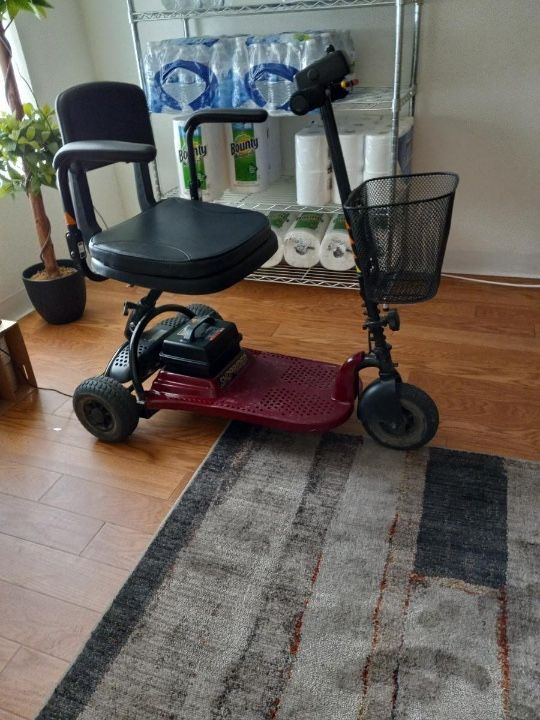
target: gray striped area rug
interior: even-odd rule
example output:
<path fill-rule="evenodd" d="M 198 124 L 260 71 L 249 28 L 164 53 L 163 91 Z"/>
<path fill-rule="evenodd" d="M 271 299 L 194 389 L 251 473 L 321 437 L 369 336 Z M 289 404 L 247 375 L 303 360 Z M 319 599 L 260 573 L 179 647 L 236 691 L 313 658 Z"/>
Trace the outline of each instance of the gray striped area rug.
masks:
<path fill-rule="evenodd" d="M 405 455 L 344 435 L 298 436 L 233 423 L 217 444 L 83 650 L 39 716 L 40 720 L 532 720 L 540 718 L 539 464 L 432 448 Z"/>

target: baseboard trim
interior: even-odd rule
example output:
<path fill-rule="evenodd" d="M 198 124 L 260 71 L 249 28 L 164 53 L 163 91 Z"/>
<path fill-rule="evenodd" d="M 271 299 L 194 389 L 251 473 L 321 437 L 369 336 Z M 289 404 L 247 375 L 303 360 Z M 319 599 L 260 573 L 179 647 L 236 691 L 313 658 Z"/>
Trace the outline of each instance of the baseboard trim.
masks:
<path fill-rule="evenodd" d="M 31 312 L 33 308 L 24 287 L 22 289 L 8 297 L 0 301 L 0 317 L 7 319 L 19 321 L 24 316 Z"/>

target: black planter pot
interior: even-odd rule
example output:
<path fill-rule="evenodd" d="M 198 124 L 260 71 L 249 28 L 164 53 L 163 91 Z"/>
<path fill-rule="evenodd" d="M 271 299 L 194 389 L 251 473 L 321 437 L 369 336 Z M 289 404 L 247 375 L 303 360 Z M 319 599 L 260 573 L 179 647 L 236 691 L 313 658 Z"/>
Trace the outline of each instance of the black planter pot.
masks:
<path fill-rule="evenodd" d="M 83 274 L 77 268 L 75 273 L 50 280 L 31 280 L 33 275 L 43 269 L 43 264 L 39 263 L 26 269 L 22 275 L 24 284 L 28 295 L 36 311 L 48 322 L 52 324 L 65 324 L 79 319 L 84 312 L 86 300 L 86 288 Z M 59 260 L 58 265 L 62 267 L 76 267 L 71 260 Z"/>

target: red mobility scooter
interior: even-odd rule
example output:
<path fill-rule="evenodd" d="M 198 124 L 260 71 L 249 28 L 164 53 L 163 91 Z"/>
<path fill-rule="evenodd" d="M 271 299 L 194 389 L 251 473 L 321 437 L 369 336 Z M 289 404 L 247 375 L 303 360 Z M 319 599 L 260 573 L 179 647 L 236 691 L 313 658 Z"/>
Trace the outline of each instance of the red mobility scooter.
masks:
<path fill-rule="evenodd" d="M 264 110 L 212 110 L 193 113 L 186 126 L 189 164 L 191 172 L 191 200 L 176 198 L 155 201 L 148 167 L 157 155 L 145 97 L 141 88 L 124 83 L 100 82 L 76 86 L 62 93 L 57 100 L 57 114 L 64 142 L 54 161 L 67 221 L 67 241 L 72 258 L 91 281 L 111 278 L 150 290 L 138 303 L 125 303 L 126 339 L 101 375 L 82 382 L 74 392 L 74 409 L 84 427 L 103 442 L 123 441 L 134 431 L 141 417 L 148 418 L 161 409 L 183 410 L 230 418 L 290 431 L 321 432 L 338 426 L 350 417 L 358 398 L 358 415 L 368 433 L 382 445 L 403 450 L 421 447 L 432 439 L 439 424 L 436 404 L 423 390 L 401 381 L 384 329 L 399 330 L 398 310 L 379 310 L 378 304 L 419 302 L 431 298 L 437 292 L 458 177 L 450 172 L 370 179 L 351 192 L 331 102 L 347 95 L 349 67 L 343 52 L 330 50 L 324 57 L 298 73 L 290 109 L 299 116 L 320 109 L 358 270 L 359 290 L 365 309 L 368 350 L 353 353 L 341 366 L 242 347 L 237 327 L 206 305 L 155 305 L 162 291 L 185 294 L 215 293 L 231 286 L 259 268 L 278 248 L 266 216 L 258 212 L 200 201 L 192 135 L 200 124 L 211 122 L 263 122 L 268 117 Z M 134 163 L 140 214 L 105 231 L 97 224 L 87 178 L 88 171 L 117 162 Z M 365 368 L 377 368 L 380 376 L 363 391 L 358 374 Z M 149 390 L 142 383 L 155 375 Z"/>

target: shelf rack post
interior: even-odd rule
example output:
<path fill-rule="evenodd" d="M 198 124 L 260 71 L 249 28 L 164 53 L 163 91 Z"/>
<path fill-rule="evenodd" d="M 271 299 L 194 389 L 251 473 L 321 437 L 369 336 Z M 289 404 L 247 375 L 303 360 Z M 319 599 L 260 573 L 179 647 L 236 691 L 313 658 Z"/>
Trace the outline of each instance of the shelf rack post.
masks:
<path fill-rule="evenodd" d="M 395 38 L 394 61 L 394 76 L 392 106 L 392 167 L 395 174 L 397 171 L 399 136 L 399 120 L 401 105 L 401 88 L 403 41 L 404 9 L 404 0 L 395 0 Z"/>
<path fill-rule="evenodd" d="M 411 107 L 411 114 L 413 117 L 415 113 L 417 78 L 418 72 L 419 50 L 420 32 L 421 26 L 422 6 L 423 0 L 417 0 L 414 4 L 414 19 L 413 42 L 411 68 L 410 88 L 411 92 L 410 109 Z"/>
<path fill-rule="evenodd" d="M 134 19 L 135 7 L 135 0 L 127 0 L 128 13 L 130 24 L 134 49 L 137 61 L 137 66 L 140 86 L 146 91 L 147 90 L 145 78 L 143 55 L 138 24 L 138 21 Z M 162 193 L 157 162 L 154 160 L 151 164 L 151 171 L 154 188 L 158 201 L 164 198 Z"/>

